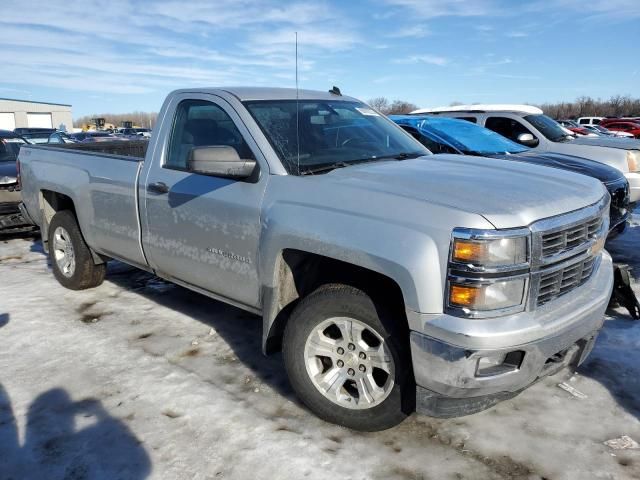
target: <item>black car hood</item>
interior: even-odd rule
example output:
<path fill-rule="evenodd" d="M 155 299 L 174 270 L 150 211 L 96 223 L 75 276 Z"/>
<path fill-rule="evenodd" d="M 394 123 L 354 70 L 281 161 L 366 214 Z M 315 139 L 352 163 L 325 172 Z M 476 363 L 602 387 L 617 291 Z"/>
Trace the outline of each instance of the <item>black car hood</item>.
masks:
<path fill-rule="evenodd" d="M 16 177 L 17 173 L 16 161 L 15 160 L 11 161 L 0 161 L 0 177 L 8 176 L 11 177 Z"/>
<path fill-rule="evenodd" d="M 491 155 L 494 158 L 501 158 L 546 166 L 571 171 L 596 178 L 604 183 L 612 182 L 620 179 L 624 175 L 617 169 L 596 161 L 570 155 L 554 153 L 522 152 L 524 153 Z"/>

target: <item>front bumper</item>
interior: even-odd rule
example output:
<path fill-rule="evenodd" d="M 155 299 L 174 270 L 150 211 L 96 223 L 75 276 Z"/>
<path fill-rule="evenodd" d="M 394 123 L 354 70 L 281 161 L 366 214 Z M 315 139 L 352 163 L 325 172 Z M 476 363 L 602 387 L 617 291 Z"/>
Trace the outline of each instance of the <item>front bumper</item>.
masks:
<path fill-rule="evenodd" d="M 628 172 L 624 174 L 629 183 L 630 203 L 634 204 L 640 201 L 640 172 Z"/>
<path fill-rule="evenodd" d="M 568 365 L 580 365 L 589 354 L 601 327 L 613 286 L 612 261 L 608 253 L 603 252 L 599 268 L 585 284 L 573 291 L 532 311 L 491 319 L 465 319 L 444 314 L 432 315 L 409 312 L 411 351 L 416 383 L 418 387 L 418 400 L 428 398 L 468 399 L 485 408 L 500 400 L 516 394 L 542 377 L 551 374 Z M 498 358 L 517 351 L 516 357 L 521 359 L 516 367 L 487 375 L 478 368 L 481 357 Z M 462 413 L 471 413 L 468 401 Z"/>

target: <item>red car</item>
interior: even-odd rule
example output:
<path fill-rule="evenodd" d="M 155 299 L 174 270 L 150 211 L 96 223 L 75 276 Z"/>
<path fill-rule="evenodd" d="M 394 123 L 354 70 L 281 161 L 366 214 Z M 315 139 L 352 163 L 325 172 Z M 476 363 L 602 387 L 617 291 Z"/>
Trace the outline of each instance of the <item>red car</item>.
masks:
<path fill-rule="evenodd" d="M 605 119 L 601 121 L 600 125 L 610 130 L 615 131 L 621 131 L 626 132 L 632 134 L 636 138 L 640 138 L 640 123 L 626 120 L 610 119 Z"/>

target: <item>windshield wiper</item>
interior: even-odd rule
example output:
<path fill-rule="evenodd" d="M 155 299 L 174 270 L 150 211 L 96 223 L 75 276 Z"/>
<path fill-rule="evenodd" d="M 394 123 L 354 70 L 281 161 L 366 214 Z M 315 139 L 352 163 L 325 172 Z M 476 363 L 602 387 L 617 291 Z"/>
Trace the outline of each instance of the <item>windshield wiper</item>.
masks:
<path fill-rule="evenodd" d="M 342 162 L 334 162 L 336 163 L 323 164 L 301 170 L 300 169 L 299 175 L 306 175 L 324 172 L 330 171 L 337 168 L 341 168 L 349 166 L 350 163 Z"/>
<path fill-rule="evenodd" d="M 342 161 L 333 163 L 323 164 L 312 166 L 303 170 L 300 170 L 299 175 L 306 175 L 330 171 L 337 168 L 341 168 L 363 163 L 372 162 L 383 160 L 392 159 L 401 160 L 417 158 L 424 155 L 420 152 L 401 152 L 395 154 L 383 156 L 370 157 L 354 160 L 347 162 Z"/>
<path fill-rule="evenodd" d="M 418 158 L 418 157 L 423 156 L 423 153 L 419 152 L 401 152 L 396 154 L 376 157 L 376 159 L 386 159 L 390 158 L 398 160 L 402 160 Z"/>

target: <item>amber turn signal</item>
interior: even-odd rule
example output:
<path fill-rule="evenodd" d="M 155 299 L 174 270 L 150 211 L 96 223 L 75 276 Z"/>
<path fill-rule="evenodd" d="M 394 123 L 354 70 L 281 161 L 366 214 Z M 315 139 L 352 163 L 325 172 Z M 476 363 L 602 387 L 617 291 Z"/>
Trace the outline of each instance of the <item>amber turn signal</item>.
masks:
<path fill-rule="evenodd" d="M 469 307 L 474 305 L 478 302 L 482 289 L 477 287 L 464 286 L 458 285 L 451 285 L 450 290 L 450 296 L 449 301 L 450 305 L 465 307 Z"/>
<path fill-rule="evenodd" d="M 479 262 L 484 259 L 486 252 L 486 245 L 487 244 L 468 240 L 455 239 L 454 243 L 453 256 L 453 261 L 462 262 L 481 263 Z"/>

